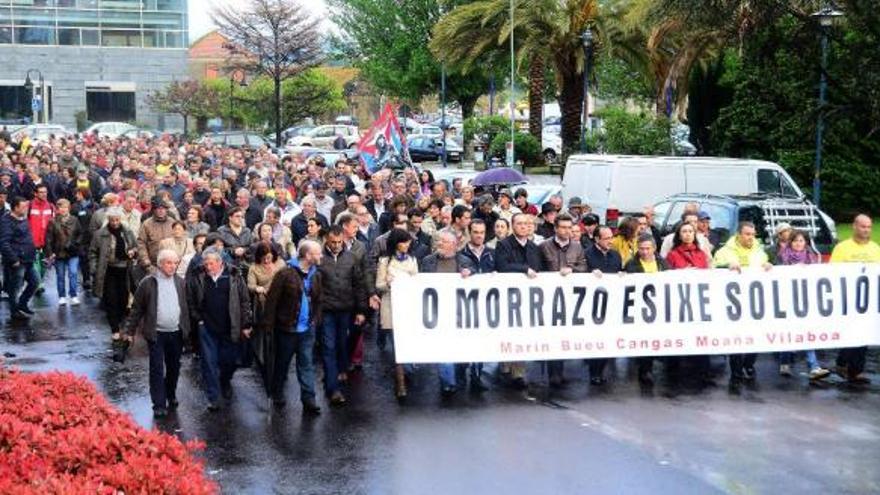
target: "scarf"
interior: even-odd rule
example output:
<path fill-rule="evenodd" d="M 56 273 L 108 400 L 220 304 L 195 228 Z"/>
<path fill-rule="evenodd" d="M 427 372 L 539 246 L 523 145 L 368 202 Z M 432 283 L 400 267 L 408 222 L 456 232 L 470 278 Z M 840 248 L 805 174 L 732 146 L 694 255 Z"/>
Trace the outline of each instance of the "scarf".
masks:
<path fill-rule="evenodd" d="M 115 239 L 114 254 L 115 261 L 120 262 L 127 261 L 128 257 L 126 252 L 126 248 L 124 239 L 122 235 L 123 230 L 121 226 L 116 229 L 108 226 L 108 230 Z"/>
<path fill-rule="evenodd" d="M 818 262 L 818 257 L 808 248 L 801 251 L 795 251 L 789 246 L 784 246 L 779 253 L 779 259 L 783 265 L 810 264 L 814 264 Z"/>

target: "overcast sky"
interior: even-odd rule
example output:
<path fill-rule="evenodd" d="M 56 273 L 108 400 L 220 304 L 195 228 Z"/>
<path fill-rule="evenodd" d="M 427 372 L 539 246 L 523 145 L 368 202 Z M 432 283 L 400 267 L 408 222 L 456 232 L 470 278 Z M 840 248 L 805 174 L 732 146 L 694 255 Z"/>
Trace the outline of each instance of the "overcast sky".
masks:
<path fill-rule="evenodd" d="M 189 30 L 190 42 L 197 40 L 201 36 L 215 28 L 210 17 L 210 12 L 213 7 L 217 5 L 228 5 L 235 2 L 235 0 L 189 0 L 188 8 L 189 12 Z M 324 18 L 326 23 L 326 5 L 324 0 L 300 0 L 302 4 L 308 8 L 317 16 Z M 244 4 L 244 1 L 238 0 L 237 3 Z"/>

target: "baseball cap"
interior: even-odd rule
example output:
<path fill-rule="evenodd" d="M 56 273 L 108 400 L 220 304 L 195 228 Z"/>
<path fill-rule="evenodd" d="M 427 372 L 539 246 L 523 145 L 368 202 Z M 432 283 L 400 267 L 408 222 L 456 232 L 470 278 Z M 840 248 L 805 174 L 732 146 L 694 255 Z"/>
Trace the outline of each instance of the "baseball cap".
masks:
<path fill-rule="evenodd" d="M 702 210 L 698 212 L 698 219 L 701 220 L 706 220 L 711 219 L 711 218 L 710 214 L 706 211 Z"/>

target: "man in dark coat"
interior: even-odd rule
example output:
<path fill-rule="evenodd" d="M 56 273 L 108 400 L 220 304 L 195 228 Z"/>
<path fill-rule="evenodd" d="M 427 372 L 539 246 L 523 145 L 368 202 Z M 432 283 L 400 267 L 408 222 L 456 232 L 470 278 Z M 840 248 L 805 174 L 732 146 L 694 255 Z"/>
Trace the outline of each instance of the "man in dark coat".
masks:
<path fill-rule="evenodd" d="M 629 261 L 623 269 L 628 273 L 655 273 L 668 270 L 668 266 L 666 262 L 657 252 L 654 236 L 649 231 L 640 235 L 637 242 L 638 255 Z M 653 386 L 654 382 L 653 372 L 652 368 L 654 359 L 651 357 L 640 357 L 636 359 L 638 366 L 638 378 L 641 385 L 648 387 Z M 667 370 L 674 371 L 678 365 L 678 358 L 673 356 L 667 359 Z"/>
<path fill-rule="evenodd" d="M 622 265 L 622 260 L 619 253 L 611 248 L 611 244 L 614 237 L 612 230 L 609 227 L 604 226 L 597 228 L 597 232 L 594 245 L 586 251 L 585 255 L 587 263 L 587 269 L 598 276 L 610 273 L 620 273 Z M 587 359 L 589 370 L 591 384 L 596 386 L 604 384 L 606 380 L 603 375 L 604 369 L 607 363 L 607 358 Z"/>
<path fill-rule="evenodd" d="M 367 305 L 367 293 L 364 286 L 365 277 L 363 271 L 362 258 L 356 258 L 352 251 L 346 250 L 342 225 L 333 225 L 325 236 L 325 247 L 319 270 L 321 275 L 322 289 L 321 345 L 324 370 L 324 388 L 331 405 L 338 406 L 345 404 L 346 400 L 340 389 L 340 381 L 347 381 L 347 372 L 349 364 L 348 339 L 352 325 L 360 325 L 364 324 Z"/>
<path fill-rule="evenodd" d="M 322 248 L 316 241 L 304 240 L 299 246 L 297 259 L 291 261 L 289 266 L 279 271 L 275 276 L 267 294 L 261 326 L 262 332 L 271 332 L 275 337 L 275 356 L 274 371 L 270 386 L 270 393 L 274 406 L 282 409 L 286 404 L 284 390 L 292 358 L 296 357 L 296 368 L 304 414 L 320 414 L 320 409 L 315 400 L 315 373 L 313 361 L 316 328 L 320 323 L 322 308 L 321 296 L 322 292 L 321 275 L 318 269 L 322 256 Z"/>
<path fill-rule="evenodd" d="M 495 262 L 497 271 L 501 273 L 524 273 L 530 278 L 536 277 L 538 272 L 542 270 L 542 261 L 539 247 L 529 239 L 532 229 L 532 221 L 527 214 L 519 213 L 512 216 L 512 225 L 513 233 L 496 245 Z M 508 364 L 507 370 L 502 364 L 502 373 L 509 373 L 514 387 L 523 390 L 527 388 L 525 377 L 526 368 L 525 363 L 517 362 Z"/>
<path fill-rule="evenodd" d="M 219 397 L 221 393 L 228 399 L 232 396 L 231 380 L 242 356 L 242 341 L 250 337 L 252 324 L 252 313 L 248 289 L 238 270 L 224 262 L 223 251 L 215 247 L 208 247 L 202 253 L 204 271 L 196 276 L 188 287 L 190 312 L 193 319 L 198 322 L 202 372 L 209 404 L 208 409 L 213 412 L 220 408 Z"/>
<path fill-rule="evenodd" d="M 29 202 L 22 197 L 14 197 L 10 203 L 11 211 L 0 218 L 0 254 L 3 263 L 5 289 L 9 297 L 11 317 L 16 320 L 28 320 L 35 313 L 27 306 L 30 300 L 36 292 L 39 282 L 38 276 L 34 264 L 36 257 L 36 251 L 28 220 Z M 26 285 L 19 295 L 22 284 Z"/>

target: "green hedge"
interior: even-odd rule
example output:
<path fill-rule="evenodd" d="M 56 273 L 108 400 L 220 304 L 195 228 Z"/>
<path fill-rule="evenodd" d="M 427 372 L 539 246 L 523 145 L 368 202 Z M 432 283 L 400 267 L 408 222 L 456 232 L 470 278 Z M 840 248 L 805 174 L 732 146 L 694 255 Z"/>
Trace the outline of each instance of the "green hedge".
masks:
<path fill-rule="evenodd" d="M 541 147 L 541 143 L 531 135 L 526 133 L 515 133 L 514 144 L 515 159 L 522 162 L 527 166 L 535 166 L 543 163 L 543 157 Z M 504 159 L 506 156 L 506 145 L 509 140 L 509 133 L 500 133 L 495 136 L 490 145 L 490 155 Z"/>

